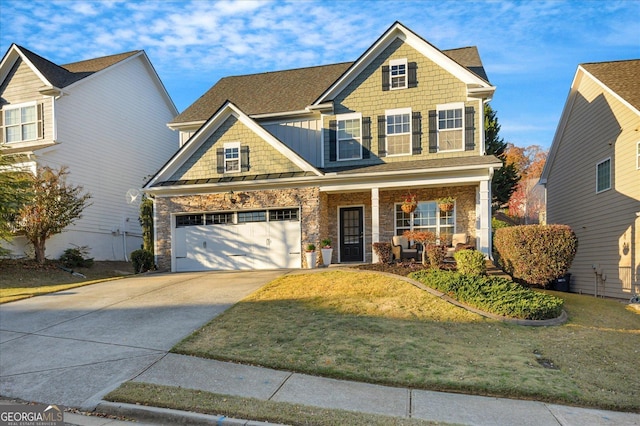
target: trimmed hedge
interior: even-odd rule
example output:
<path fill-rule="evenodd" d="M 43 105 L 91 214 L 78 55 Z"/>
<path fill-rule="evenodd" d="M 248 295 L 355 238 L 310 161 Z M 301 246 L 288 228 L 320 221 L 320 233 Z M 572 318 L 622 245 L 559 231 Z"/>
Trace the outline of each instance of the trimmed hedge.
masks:
<path fill-rule="evenodd" d="M 509 274 L 515 279 L 531 285 L 546 286 L 554 280 L 566 274 L 575 256 L 577 249 L 577 237 L 571 228 L 566 225 L 522 225 L 496 229 L 494 239 L 494 246 L 499 255 L 498 261 L 503 270 Z"/>
<path fill-rule="evenodd" d="M 540 320 L 556 318 L 561 315 L 564 301 L 560 298 L 530 289 L 504 278 L 498 277 L 465 275 L 458 272 L 429 270 L 410 273 L 409 277 L 418 281 L 429 287 L 436 289 L 463 303 L 494 314 L 513 318 L 533 320 Z"/>
<path fill-rule="evenodd" d="M 392 261 L 393 256 L 391 243 L 385 242 L 373 242 L 373 248 L 379 259 L 379 263 L 390 264 Z"/>
<path fill-rule="evenodd" d="M 143 249 L 139 249 L 134 251 L 130 255 L 130 259 L 133 265 L 133 269 L 136 274 L 146 272 L 154 268 L 154 255 L 150 251 Z"/>

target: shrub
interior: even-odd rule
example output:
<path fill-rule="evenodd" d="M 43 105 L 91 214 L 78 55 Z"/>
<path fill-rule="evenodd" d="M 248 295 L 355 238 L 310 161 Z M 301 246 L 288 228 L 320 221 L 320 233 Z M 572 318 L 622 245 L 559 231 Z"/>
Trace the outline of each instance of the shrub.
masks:
<path fill-rule="evenodd" d="M 388 264 L 392 262 L 393 255 L 392 254 L 392 247 L 391 243 L 385 242 L 374 242 L 373 245 L 373 249 L 377 255 L 380 263 L 384 263 Z"/>
<path fill-rule="evenodd" d="M 477 250 L 463 249 L 454 253 L 454 258 L 456 261 L 457 269 L 461 274 L 470 275 L 486 275 L 486 262 L 484 254 Z"/>
<path fill-rule="evenodd" d="M 465 275 L 458 272 L 429 270 L 411 273 L 409 277 L 440 291 L 463 303 L 494 314 L 520 319 L 539 320 L 557 318 L 561 314 L 564 302 L 561 298 L 530 289 L 504 278 L 498 277 Z"/>
<path fill-rule="evenodd" d="M 149 251 L 144 249 L 139 249 L 134 251 L 130 254 L 130 258 L 133 265 L 133 269 L 136 274 L 145 272 L 150 270 L 154 268 L 154 258 L 153 254 Z"/>
<path fill-rule="evenodd" d="M 68 268 L 81 267 L 89 268 L 93 265 L 94 259 L 88 257 L 89 250 L 88 246 L 81 246 L 83 247 L 70 248 L 65 250 L 59 259 L 63 266 Z"/>
<path fill-rule="evenodd" d="M 429 260 L 429 264 L 432 269 L 439 269 L 444 260 L 446 253 L 446 247 L 434 244 L 427 244 L 425 248 L 427 251 L 427 259 Z"/>
<path fill-rule="evenodd" d="M 575 234 L 568 225 L 522 225 L 504 228 L 496 230 L 494 241 L 495 247 L 499 254 L 499 263 L 503 270 L 508 273 L 515 279 L 531 285 L 545 286 L 554 280 L 566 274 L 575 256 L 577 248 L 577 239 Z"/>

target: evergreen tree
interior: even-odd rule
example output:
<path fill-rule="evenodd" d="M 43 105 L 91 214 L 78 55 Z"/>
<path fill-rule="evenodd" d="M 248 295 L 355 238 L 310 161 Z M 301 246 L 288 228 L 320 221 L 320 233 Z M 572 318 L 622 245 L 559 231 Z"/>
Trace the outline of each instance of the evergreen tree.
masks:
<path fill-rule="evenodd" d="M 14 221 L 20 210 L 29 198 L 30 192 L 30 173 L 24 170 L 16 168 L 15 163 L 19 160 L 7 155 L 4 156 L 0 155 L 0 239 L 10 242 L 14 234 L 15 228 Z M 8 251 L 0 247 L 0 255 L 8 253 Z"/>
<path fill-rule="evenodd" d="M 489 104 L 485 104 L 485 153 L 488 155 L 494 155 L 502 161 L 503 167 L 494 171 L 492 182 L 492 207 L 494 211 L 508 202 L 520 179 L 518 171 L 514 163 L 507 164 L 506 159 L 506 149 L 508 144 L 499 135 L 500 127 L 496 113 Z"/>

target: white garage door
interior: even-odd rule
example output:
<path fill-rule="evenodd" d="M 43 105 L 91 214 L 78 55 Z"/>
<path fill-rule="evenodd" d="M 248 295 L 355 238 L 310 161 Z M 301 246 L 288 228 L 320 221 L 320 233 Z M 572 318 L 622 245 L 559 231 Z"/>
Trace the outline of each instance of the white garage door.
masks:
<path fill-rule="evenodd" d="M 279 209 L 242 212 L 212 213 L 193 215 L 177 215 L 173 249 L 176 271 L 233 270 L 267 269 L 282 268 L 301 268 L 301 233 L 298 209 Z"/>

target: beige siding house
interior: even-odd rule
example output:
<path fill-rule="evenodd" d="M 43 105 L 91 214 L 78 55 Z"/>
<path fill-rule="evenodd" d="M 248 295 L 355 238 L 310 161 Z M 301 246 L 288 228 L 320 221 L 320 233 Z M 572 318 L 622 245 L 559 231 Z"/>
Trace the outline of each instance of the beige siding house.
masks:
<path fill-rule="evenodd" d="M 169 159 L 178 148 L 178 136 L 165 125 L 178 114 L 175 107 L 144 51 L 135 51 L 62 65 L 55 64 L 23 47 L 13 44 L 0 62 L 0 154 L 14 156 L 21 165 L 35 171 L 36 166 L 69 167 L 71 184 L 80 185 L 92 195 L 91 206 L 86 208 L 81 219 L 47 242 L 46 257 L 55 259 L 67 248 L 89 246 L 89 255 L 98 260 L 125 260 L 131 251 L 140 248 L 142 241 L 138 219 L 141 188 L 145 180 Z M 18 234 L 9 247 L 15 256 L 23 256 L 30 251 L 25 239 Z"/>
<path fill-rule="evenodd" d="M 377 260 L 371 244 L 392 241 L 392 237 L 414 228 L 436 232 L 442 244 L 450 243 L 454 233 L 464 234 L 482 253 L 490 254 L 490 183 L 494 169 L 502 165 L 498 159 L 484 154 L 483 109 L 496 90 L 489 82 L 475 47 L 441 51 L 397 21 L 354 62 L 223 78 L 168 125 L 181 133 L 181 148 L 143 188 L 155 197 L 157 263 L 162 269 L 180 270 L 295 268 L 307 266 L 303 251 L 309 243 L 315 244 L 320 259 L 319 241 L 328 238 L 333 241 L 332 263 L 369 262 Z M 404 213 L 401 205 L 408 194 L 416 195 L 417 206 L 414 212 Z M 440 210 L 437 200 L 447 195 L 455 199 L 453 211 Z"/>
<path fill-rule="evenodd" d="M 640 60 L 581 64 L 578 68 L 555 136 L 541 181 L 546 186 L 548 223 L 570 224 L 578 238 L 578 252 L 570 270 L 572 274 L 571 291 L 617 298 L 627 298 L 640 291 Z"/>

